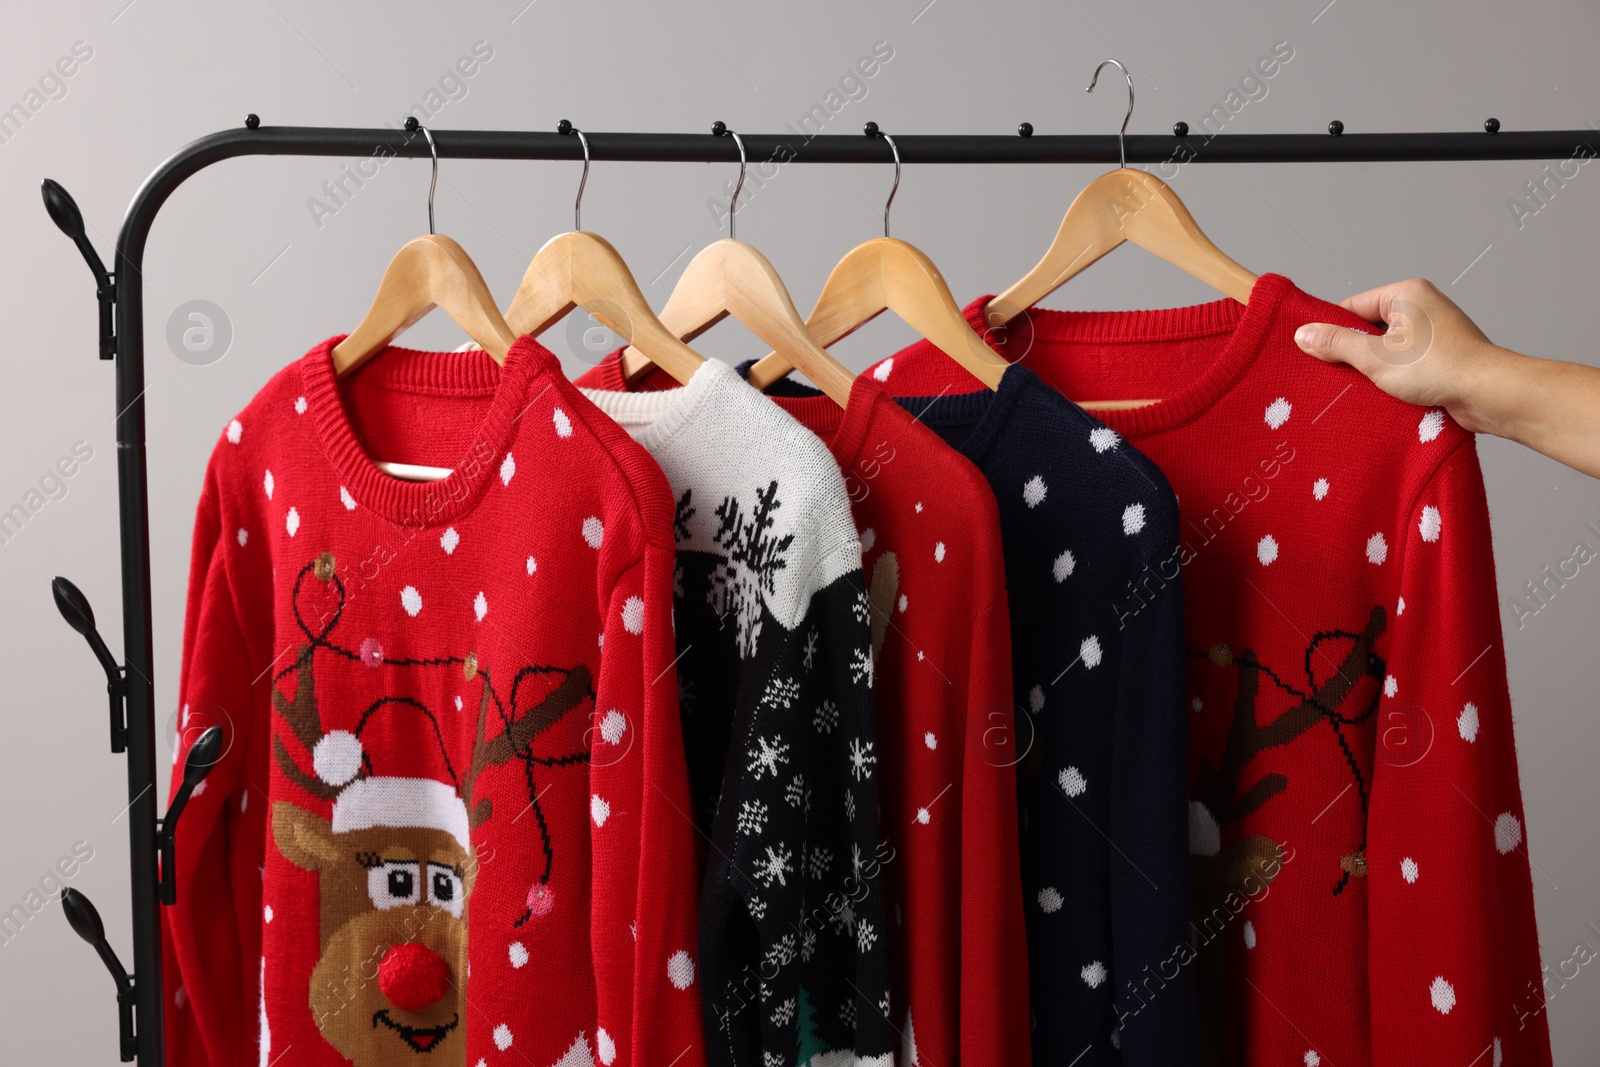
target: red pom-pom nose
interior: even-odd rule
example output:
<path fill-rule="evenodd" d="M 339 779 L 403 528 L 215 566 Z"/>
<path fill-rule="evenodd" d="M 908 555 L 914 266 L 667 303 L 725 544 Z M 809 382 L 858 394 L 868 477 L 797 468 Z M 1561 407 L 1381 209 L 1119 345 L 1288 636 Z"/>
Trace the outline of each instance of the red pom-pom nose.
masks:
<path fill-rule="evenodd" d="M 450 987 L 450 969 L 446 962 L 436 953 L 421 944 L 406 943 L 392 946 L 381 959 L 378 972 L 379 987 L 391 1004 L 408 1011 L 419 1011 L 439 1001 Z"/>

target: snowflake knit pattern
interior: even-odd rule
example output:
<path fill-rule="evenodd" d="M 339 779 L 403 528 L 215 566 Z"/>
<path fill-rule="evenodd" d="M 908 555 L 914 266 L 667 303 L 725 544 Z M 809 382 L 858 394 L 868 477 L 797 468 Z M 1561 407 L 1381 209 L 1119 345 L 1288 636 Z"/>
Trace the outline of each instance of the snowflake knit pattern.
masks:
<path fill-rule="evenodd" d="M 671 494 L 654 461 L 564 379 L 553 354 L 523 337 L 497 367 L 486 354 L 387 349 L 340 382 L 329 360 L 335 336 L 277 374 L 226 428 L 211 458 L 196 517 L 182 664 L 175 780 L 187 746 L 212 724 L 226 730 L 226 753 L 193 798 L 178 835 L 177 905 L 162 911 L 168 1063 L 180 1065 L 292 1062 L 298 1065 L 489 1064 L 703 1065 L 693 829 L 678 813 L 690 803 L 673 672 Z M 375 468 L 373 455 L 453 468 L 439 483 L 400 482 Z"/>
<path fill-rule="evenodd" d="M 1279 274 L 1258 279 L 1246 306 L 1229 299 L 1180 309 L 1102 312 L 1031 311 L 987 335 L 994 346 L 1076 400 L 1162 397 L 1154 406 L 1097 412 L 1110 431 L 1158 463 L 1180 497 L 1191 741 L 1189 804 L 1196 960 L 1177 965 L 1199 970 L 1206 1053 L 1213 1062 L 1249 1064 L 1551 1063 L 1485 490 L 1473 439 L 1441 410 L 1415 407 L 1385 396 L 1355 371 L 1306 357 L 1291 339 L 1299 324 L 1322 321 L 1378 332 L 1344 309 L 1308 296 Z M 972 388 L 938 351 L 921 344 L 874 368 L 895 393 Z M 981 328 L 983 297 L 966 310 Z"/>
<path fill-rule="evenodd" d="M 1193 1064 L 1195 1003 L 1192 971 L 1157 972 L 1188 935 L 1189 900 L 1186 855 L 1183 591 L 1176 561 L 1177 507 L 1167 482 L 1152 463 L 1022 367 L 1012 367 L 995 391 L 900 399 L 900 404 L 969 457 L 986 475 L 998 502 L 1009 594 L 1021 812 L 1020 846 L 1029 951 L 1035 1064 Z M 1149 602 L 1137 603 L 1133 589 L 1143 590 Z"/>
<path fill-rule="evenodd" d="M 891 949 L 901 1064 L 963 1064 L 967 1067 L 1004 1067 L 1029 1061 L 1028 964 L 1017 839 L 1016 764 L 1008 612 L 998 510 L 983 473 L 892 400 L 874 379 L 857 377 L 845 408 L 815 390 L 783 378 L 766 393 L 826 442 L 843 471 L 862 545 L 877 672 L 875 707 L 882 772 L 883 833 L 898 859 L 886 868 L 886 893 L 895 921 Z"/>
<path fill-rule="evenodd" d="M 850 1062 L 887 1067 L 894 1059 L 882 869 L 896 862 L 879 834 L 877 737 L 873 717 L 874 658 L 859 546 L 841 473 L 822 442 L 723 364 L 710 360 L 680 389 L 634 393 L 586 388 L 585 392 L 657 459 L 676 496 L 675 624 L 683 722 L 696 822 L 711 844 L 701 898 L 701 962 L 709 1056 L 718 1065 L 776 1067 Z"/>

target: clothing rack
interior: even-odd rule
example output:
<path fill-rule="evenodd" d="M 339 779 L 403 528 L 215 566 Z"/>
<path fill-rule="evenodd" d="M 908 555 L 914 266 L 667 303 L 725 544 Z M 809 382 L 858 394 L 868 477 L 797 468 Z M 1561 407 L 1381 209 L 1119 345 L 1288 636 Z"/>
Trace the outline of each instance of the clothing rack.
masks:
<path fill-rule="evenodd" d="M 155 1067 L 164 1063 L 159 905 L 174 903 L 174 834 L 188 796 L 222 752 L 222 729 L 213 726 L 192 745 L 182 781 L 165 815 L 158 818 L 145 415 L 143 257 L 149 232 L 161 207 L 183 182 L 212 163 L 241 156 L 363 156 L 379 152 L 402 158 L 429 158 L 429 145 L 413 131 L 399 128 L 265 127 L 251 114 L 242 129 L 222 130 L 189 143 L 161 164 L 139 187 L 121 227 L 110 272 L 86 236 L 80 209 L 62 186 L 47 178 L 42 185 L 46 207 L 58 227 L 75 242 L 96 279 L 101 360 L 114 360 L 124 662 L 119 666 L 97 632 L 88 599 L 64 577 L 52 582 L 57 607 L 72 627 L 85 637 L 107 676 L 113 753 L 127 753 L 134 974 L 130 976 L 109 945 L 94 906 L 76 889 L 63 890 L 63 909 L 74 930 L 97 950 L 117 985 L 121 1059 Z M 1504 131 L 1493 117 L 1477 132 L 1349 133 L 1335 120 L 1324 134 L 1192 134 L 1186 123 L 1175 123 L 1172 135 L 1033 135 L 1033 126 L 1023 122 L 1014 135 L 905 135 L 895 137 L 903 163 L 999 164 L 1108 163 L 1125 151 L 1126 162 L 1178 166 L 1194 163 L 1315 163 L 1554 159 L 1594 152 L 1595 130 Z M 561 132 L 431 130 L 440 157 L 509 160 L 582 160 L 582 149 L 564 121 Z M 586 133 L 591 160 L 646 162 L 738 162 L 738 149 L 730 140 L 706 134 Z M 884 164 L 890 159 L 875 139 L 792 130 L 786 134 L 742 134 L 749 158 L 787 163 Z"/>

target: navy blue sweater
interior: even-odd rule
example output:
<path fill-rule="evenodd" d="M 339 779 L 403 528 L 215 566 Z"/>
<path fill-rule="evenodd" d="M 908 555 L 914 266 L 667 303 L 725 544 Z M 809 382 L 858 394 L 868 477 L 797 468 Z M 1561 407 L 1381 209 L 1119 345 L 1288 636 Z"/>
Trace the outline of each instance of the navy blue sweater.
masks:
<path fill-rule="evenodd" d="M 981 468 L 998 498 L 1010 607 L 1018 738 L 1022 865 L 1030 961 L 1035 1065 L 1149 1064 L 1176 1067 L 1197 1062 L 1195 983 L 1185 948 L 1190 944 L 1187 813 L 1188 745 L 1183 602 L 1178 560 L 1178 509 L 1168 481 L 1148 459 L 1021 365 L 1007 369 L 998 390 L 897 400 Z"/>

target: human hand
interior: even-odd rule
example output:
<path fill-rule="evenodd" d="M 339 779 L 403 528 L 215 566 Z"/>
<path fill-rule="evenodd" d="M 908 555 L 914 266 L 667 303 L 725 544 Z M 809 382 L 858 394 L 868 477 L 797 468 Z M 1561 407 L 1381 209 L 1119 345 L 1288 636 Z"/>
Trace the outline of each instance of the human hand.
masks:
<path fill-rule="evenodd" d="M 1444 407 L 1460 426 L 1475 432 L 1493 432 L 1477 404 L 1468 398 L 1469 387 L 1480 370 L 1500 353 L 1473 321 L 1432 283 L 1418 278 L 1374 288 L 1343 300 L 1340 305 L 1364 319 L 1387 326 L 1384 335 L 1373 335 L 1325 323 L 1309 323 L 1298 327 L 1294 338 L 1303 351 L 1325 361 L 1349 363 L 1391 396 L 1419 405 Z"/>

